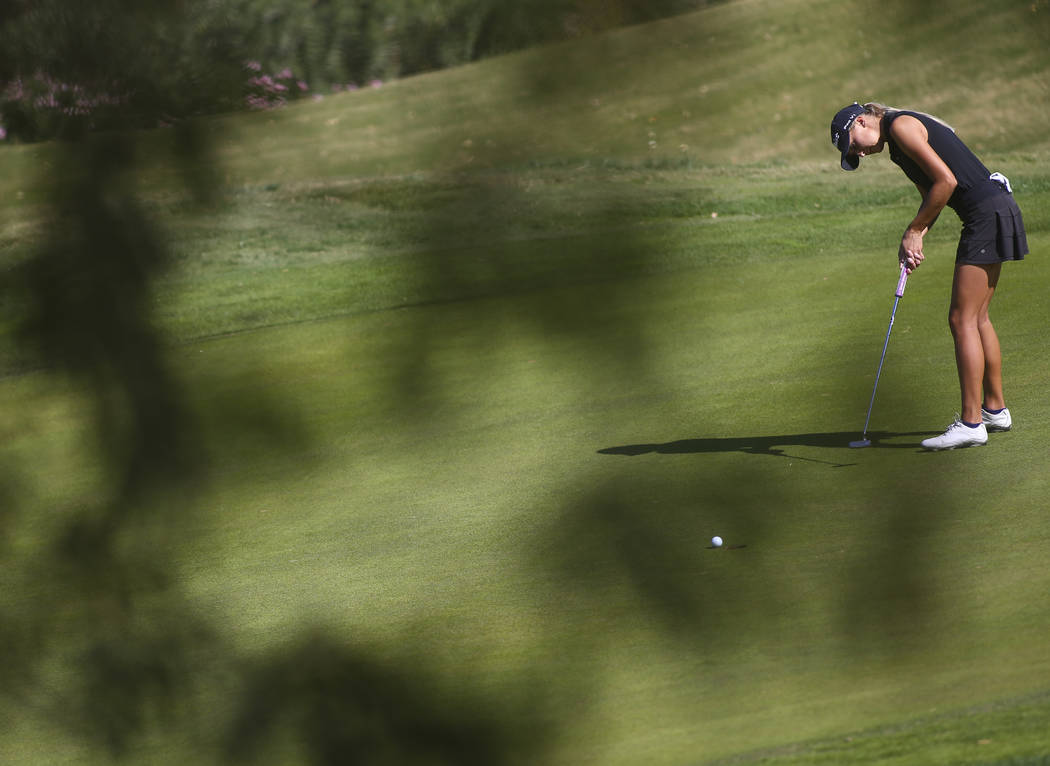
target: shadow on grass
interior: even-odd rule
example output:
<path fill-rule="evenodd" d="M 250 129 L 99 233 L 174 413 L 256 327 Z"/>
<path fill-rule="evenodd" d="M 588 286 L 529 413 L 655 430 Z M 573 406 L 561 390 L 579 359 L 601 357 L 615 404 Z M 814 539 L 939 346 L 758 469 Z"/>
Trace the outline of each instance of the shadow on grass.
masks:
<path fill-rule="evenodd" d="M 790 455 L 780 448 L 795 446 L 832 448 L 849 448 L 849 444 L 860 436 L 856 431 L 762 436 L 683 439 L 664 443 L 646 443 L 609 447 L 598 450 L 599 454 L 634 456 L 654 453 L 663 454 L 692 454 L 738 452 L 750 454 L 780 456 L 813 462 L 827 463 L 836 467 L 850 465 Z M 931 436 L 933 432 L 898 432 L 879 431 L 867 433 L 873 447 L 904 449 L 916 449 L 919 437 Z M 910 436 L 908 442 L 896 443 L 889 440 Z"/>
<path fill-rule="evenodd" d="M 486 766 L 514 762 L 520 757 L 538 757 L 547 733 L 532 719 L 530 728 L 519 726 L 531 704 L 507 714 L 496 701 L 477 698 L 458 681 L 453 687 L 431 674 L 427 659 L 385 662 L 368 650 L 346 645 L 324 631 L 307 630 L 291 643 L 248 665 L 240 704 L 227 737 L 227 752 L 233 763 L 269 761 L 273 751 L 289 744 L 282 736 L 292 732 L 293 752 L 301 753 L 311 764 L 482 764 Z"/>

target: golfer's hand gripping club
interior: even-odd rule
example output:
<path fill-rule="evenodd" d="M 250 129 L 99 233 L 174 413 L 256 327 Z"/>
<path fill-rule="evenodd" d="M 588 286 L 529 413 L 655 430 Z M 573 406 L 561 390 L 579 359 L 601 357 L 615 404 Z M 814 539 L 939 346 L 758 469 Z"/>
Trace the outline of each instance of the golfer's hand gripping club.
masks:
<path fill-rule="evenodd" d="M 908 276 L 907 265 L 901 264 L 900 276 L 895 293 L 895 297 L 898 299 L 902 297 L 904 292 Z"/>

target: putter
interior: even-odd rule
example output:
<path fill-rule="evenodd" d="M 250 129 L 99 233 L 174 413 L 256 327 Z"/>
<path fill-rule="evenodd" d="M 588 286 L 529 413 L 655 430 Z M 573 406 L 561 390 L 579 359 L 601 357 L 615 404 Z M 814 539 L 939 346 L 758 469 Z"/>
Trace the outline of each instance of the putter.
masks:
<path fill-rule="evenodd" d="M 861 439 L 849 443 L 850 448 L 864 448 L 871 445 L 871 441 L 866 438 L 876 391 L 888 345 L 898 304 L 904 292 L 908 274 L 906 265 L 902 263 L 899 281 L 896 288 L 893 307 L 877 371 Z"/>

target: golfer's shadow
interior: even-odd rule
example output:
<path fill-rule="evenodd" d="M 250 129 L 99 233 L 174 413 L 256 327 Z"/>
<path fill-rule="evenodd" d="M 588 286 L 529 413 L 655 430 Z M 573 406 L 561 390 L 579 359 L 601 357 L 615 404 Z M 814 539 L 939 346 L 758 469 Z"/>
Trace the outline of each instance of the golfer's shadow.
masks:
<path fill-rule="evenodd" d="M 749 454 L 787 457 L 792 459 L 823 463 L 836 467 L 843 467 L 855 464 L 836 462 L 787 454 L 783 448 L 795 446 L 833 448 L 848 448 L 849 443 L 859 435 L 855 432 L 833 432 L 766 436 L 685 439 L 664 443 L 638 444 L 610 447 L 598 450 L 600 454 L 635 456 L 654 453 L 661 454 L 691 454 L 741 452 Z M 917 445 L 911 440 L 900 443 L 887 441 L 899 437 L 911 437 L 928 436 L 929 432 L 891 432 L 879 431 L 866 434 L 873 448 L 915 449 Z"/>

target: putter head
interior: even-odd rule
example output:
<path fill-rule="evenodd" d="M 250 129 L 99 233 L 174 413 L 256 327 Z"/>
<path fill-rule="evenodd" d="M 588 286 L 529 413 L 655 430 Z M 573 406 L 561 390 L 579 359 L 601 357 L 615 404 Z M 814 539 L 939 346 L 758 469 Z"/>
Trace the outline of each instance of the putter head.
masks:
<path fill-rule="evenodd" d="M 863 448 L 871 446 L 871 440 L 864 438 L 863 439 L 850 442 L 849 445 L 850 448 Z"/>

